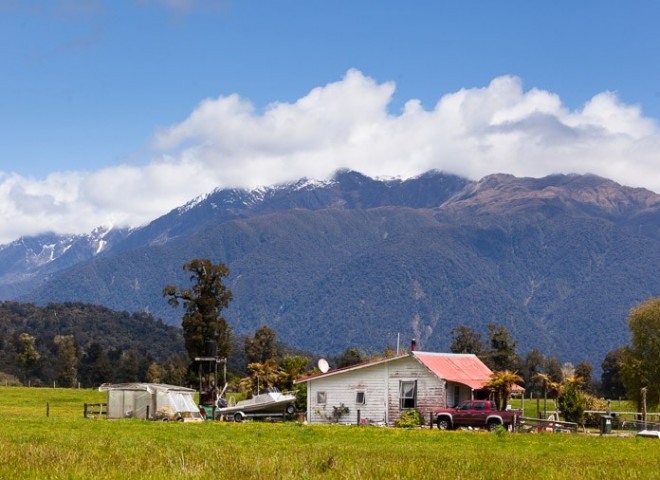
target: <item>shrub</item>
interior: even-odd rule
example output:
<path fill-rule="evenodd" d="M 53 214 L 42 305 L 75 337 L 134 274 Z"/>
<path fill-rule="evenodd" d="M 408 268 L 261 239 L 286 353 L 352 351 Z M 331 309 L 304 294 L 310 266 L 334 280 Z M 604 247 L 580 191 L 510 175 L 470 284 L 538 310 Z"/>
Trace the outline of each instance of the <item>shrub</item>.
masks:
<path fill-rule="evenodd" d="M 601 399 L 588 394 L 586 394 L 586 410 L 604 412 L 608 410 L 608 404 L 607 400 Z M 595 426 L 599 425 L 600 419 L 602 413 L 589 413 L 584 415 L 584 425 Z"/>
<path fill-rule="evenodd" d="M 395 422 L 395 426 L 401 428 L 410 428 L 426 424 L 420 412 L 416 409 L 409 409 L 405 410 Z"/>
<path fill-rule="evenodd" d="M 557 400 L 559 409 L 564 417 L 566 421 L 578 423 L 582 423 L 587 402 L 585 394 L 580 390 L 575 382 L 570 382 L 565 385 Z"/>
<path fill-rule="evenodd" d="M 349 408 L 347 407 L 342 403 L 341 402 L 340 406 L 333 406 L 332 419 L 335 423 L 339 422 L 340 418 L 344 415 L 347 415 L 349 412 Z"/>

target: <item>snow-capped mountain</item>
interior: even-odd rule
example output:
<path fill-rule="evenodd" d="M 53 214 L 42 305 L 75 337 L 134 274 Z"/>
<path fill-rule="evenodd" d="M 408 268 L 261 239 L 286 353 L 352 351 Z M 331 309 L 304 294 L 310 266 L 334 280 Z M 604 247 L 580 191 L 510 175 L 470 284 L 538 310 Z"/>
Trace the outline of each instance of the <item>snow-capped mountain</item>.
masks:
<path fill-rule="evenodd" d="M 11 298 L 22 290 L 34 288 L 53 274 L 102 254 L 115 243 L 124 239 L 128 233 L 128 229 L 118 229 L 111 227 L 98 227 L 88 234 L 74 235 L 61 235 L 50 233 L 29 237 L 22 237 L 8 244 L 0 245 L 0 295 L 4 298 Z"/>
<path fill-rule="evenodd" d="M 476 182 L 434 171 L 409 180 L 378 180 L 345 170 L 324 183 L 307 180 L 252 190 L 229 189 L 212 191 L 134 231 L 101 230 L 88 236 L 66 237 L 47 235 L 18 241 L 0 249 L 0 284 L 4 298 L 37 303 L 83 301 L 130 312 L 148 311 L 174 325 L 180 322 L 181 312 L 171 308 L 161 295 L 164 284 L 184 285 L 189 281 L 181 265 L 197 257 L 228 264 L 231 274 L 227 282 L 235 297 L 225 315 L 237 334 L 250 334 L 263 323 L 273 327 L 284 342 L 312 351 L 335 353 L 349 346 L 382 350 L 398 333 L 416 338 L 425 349 L 447 349 L 451 328 L 461 324 L 484 332 L 488 322 L 506 326 L 519 341 L 523 352 L 531 347 L 576 363 L 586 358 L 596 366 L 606 352 L 626 342 L 625 316 L 631 307 L 660 291 L 656 267 L 660 262 L 660 195 L 589 175 L 555 175 L 537 179 L 494 174 Z"/>

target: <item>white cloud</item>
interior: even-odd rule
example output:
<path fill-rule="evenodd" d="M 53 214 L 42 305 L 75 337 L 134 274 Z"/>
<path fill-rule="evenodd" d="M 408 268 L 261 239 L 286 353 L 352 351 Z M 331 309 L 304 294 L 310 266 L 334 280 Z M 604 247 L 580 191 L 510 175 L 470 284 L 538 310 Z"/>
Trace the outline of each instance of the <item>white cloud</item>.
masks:
<path fill-rule="evenodd" d="M 0 243 L 45 230 L 72 233 L 86 232 L 103 223 L 140 225 L 216 187 L 256 187 L 304 177 L 326 178 L 339 168 L 350 168 L 374 176 L 414 176 L 433 168 L 477 179 L 494 172 L 537 177 L 553 173 L 595 173 L 627 185 L 642 186 L 660 193 L 660 156 L 660 128 L 655 120 L 644 117 L 639 107 L 622 104 L 613 92 L 598 93 L 579 110 L 569 111 L 556 94 L 536 89 L 524 90 L 519 78 L 508 76 L 496 78 L 487 87 L 466 89 L 445 95 L 430 109 L 424 109 L 415 98 L 408 101 L 399 115 L 387 112 L 396 86 L 392 82 L 379 83 L 354 69 L 339 81 L 314 89 L 294 103 L 274 103 L 258 112 L 250 102 L 236 94 L 203 100 L 186 120 L 156 132 L 153 142 L 157 154 L 147 166 L 116 166 L 93 172 L 57 172 L 41 180 L 0 173 Z"/>

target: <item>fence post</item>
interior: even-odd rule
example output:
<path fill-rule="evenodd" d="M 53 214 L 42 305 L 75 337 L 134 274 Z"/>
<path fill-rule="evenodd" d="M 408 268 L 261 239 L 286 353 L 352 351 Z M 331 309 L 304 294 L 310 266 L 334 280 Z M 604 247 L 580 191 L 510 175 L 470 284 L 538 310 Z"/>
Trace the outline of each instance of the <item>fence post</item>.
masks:
<path fill-rule="evenodd" d="M 47 402 L 46 409 L 46 416 L 49 417 L 50 407 L 49 402 Z"/>
<path fill-rule="evenodd" d="M 646 404 L 647 396 L 647 387 L 643 387 L 641 390 L 642 398 L 642 418 L 644 429 L 646 429 L 647 425 L 647 402 Z"/>

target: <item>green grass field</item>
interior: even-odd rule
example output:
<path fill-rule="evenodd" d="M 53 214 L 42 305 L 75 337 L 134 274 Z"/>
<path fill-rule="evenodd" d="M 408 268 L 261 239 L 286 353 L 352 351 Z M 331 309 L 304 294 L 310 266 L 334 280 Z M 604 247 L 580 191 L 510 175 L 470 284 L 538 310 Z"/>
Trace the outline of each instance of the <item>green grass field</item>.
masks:
<path fill-rule="evenodd" d="M 427 429 L 407 430 L 389 428 L 342 426 L 311 426 L 294 423 L 265 423 L 249 422 L 240 424 L 209 422 L 199 424 L 129 420 L 83 419 L 83 403 L 104 401 L 104 395 L 95 390 L 0 388 L 0 478 L 71 479 L 114 478 L 219 479 L 372 479 L 437 479 L 442 478 L 491 479 L 660 478 L 660 442 L 656 440 L 593 435 L 448 432 Z M 50 405 L 50 416 L 46 417 L 46 403 Z"/>

